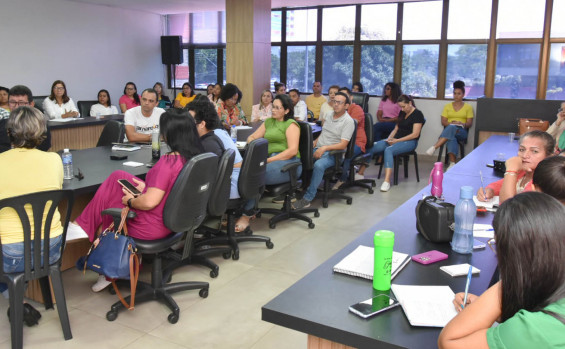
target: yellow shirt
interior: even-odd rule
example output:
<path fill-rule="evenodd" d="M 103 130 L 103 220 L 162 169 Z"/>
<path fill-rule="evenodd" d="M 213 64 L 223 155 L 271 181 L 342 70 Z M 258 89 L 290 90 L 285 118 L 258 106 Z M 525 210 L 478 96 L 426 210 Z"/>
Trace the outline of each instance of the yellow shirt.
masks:
<path fill-rule="evenodd" d="M 176 96 L 175 100 L 178 100 L 181 106 L 181 107 L 185 107 L 186 105 L 194 100 L 196 96 L 196 94 L 190 97 L 185 97 L 181 92 Z"/>
<path fill-rule="evenodd" d="M 319 119 L 320 112 L 322 104 L 323 104 L 327 102 L 326 98 L 322 95 L 318 96 L 320 97 L 315 97 L 314 94 L 310 94 L 305 100 L 306 104 L 307 104 L 308 110 L 312 111 L 313 114 L 315 119 Z"/>
<path fill-rule="evenodd" d="M 441 115 L 442 117 L 446 117 L 449 124 L 453 121 L 459 121 L 465 124 L 467 120 L 474 117 L 472 108 L 469 104 L 465 103 L 459 111 L 455 111 L 452 103 L 445 104 L 445 106 Z"/>
<path fill-rule="evenodd" d="M 0 199 L 23 195 L 35 192 L 61 189 L 63 182 L 63 171 L 62 160 L 58 154 L 46 152 L 35 149 L 15 148 L 0 154 Z M 0 237 L 3 244 L 23 242 L 23 229 L 17 213 L 11 208 L 0 209 Z M 56 209 L 51 226 L 51 237 L 59 236 L 63 231 L 58 210 Z M 29 208 L 28 215 L 32 229 L 32 239 L 33 237 L 33 216 Z M 46 206 L 44 220 L 48 210 L 50 206 Z"/>

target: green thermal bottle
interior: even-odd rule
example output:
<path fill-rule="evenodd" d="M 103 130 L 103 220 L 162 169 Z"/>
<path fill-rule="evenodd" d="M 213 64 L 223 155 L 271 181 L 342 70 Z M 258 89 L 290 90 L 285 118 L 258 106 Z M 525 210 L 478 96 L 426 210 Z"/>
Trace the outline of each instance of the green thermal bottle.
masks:
<path fill-rule="evenodd" d="M 374 290 L 386 291 L 391 289 L 391 279 L 392 257 L 394 242 L 394 232 L 387 230 L 378 230 L 374 236 L 374 262 L 373 285 Z"/>

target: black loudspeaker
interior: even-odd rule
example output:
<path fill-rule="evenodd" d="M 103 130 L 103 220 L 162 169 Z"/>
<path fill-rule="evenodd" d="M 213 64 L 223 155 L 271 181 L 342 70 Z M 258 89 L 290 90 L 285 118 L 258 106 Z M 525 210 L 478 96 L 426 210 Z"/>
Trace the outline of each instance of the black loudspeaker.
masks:
<path fill-rule="evenodd" d="M 161 36 L 161 42 L 162 64 L 183 64 L 183 54 L 181 46 L 182 40 L 182 36 Z"/>

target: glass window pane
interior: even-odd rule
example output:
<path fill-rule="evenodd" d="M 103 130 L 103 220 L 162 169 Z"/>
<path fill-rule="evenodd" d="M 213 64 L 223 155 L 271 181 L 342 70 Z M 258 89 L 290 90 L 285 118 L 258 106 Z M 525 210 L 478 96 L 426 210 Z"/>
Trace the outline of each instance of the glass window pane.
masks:
<path fill-rule="evenodd" d="M 545 0 L 499 0 L 498 16 L 497 23 L 497 38 L 542 38 L 543 30 L 545 7 Z"/>
<path fill-rule="evenodd" d="M 353 62 L 353 48 L 352 44 L 347 46 L 327 46 L 323 47 L 323 61 L 322 65 L 323 69 L 322 74 L 323 83 L 327 88 L 331 85 L 347 86 L 351 86 L 352 82 Z"/>
<path fill-rule="evenodd" d="M 286 41 L 317 41 L 317 9 L 310 9 L 308 10 L 287 10 L 286 27 Z"/>
<path fill-rule="evenodd" d="M 219 41 L 218 34 L 218 12 L 212 11 L 206 12 L 198 12 L 192 13 L 193 42 L 194 43 L 216 43 Z"/>
<path fill-rule="evenodd" d="M 181 87 L 183 83 L 188 81 L 189 79 L 188 53 L 188 49 L 183 49 L 183 51 L 184 63 L 180 65 L 176 65 L 175 68 L 175 74 L 174 79 L 175 77 L 174 83 L 170 85 L 176 85 L 177 88 L 181 88 Z M 173 79 L 173 76 L 171 76 L 171 79 Z"/>
<path fill-rule="evenodd" d="M 546 94 L 546 99 L 557 100 L 565 100 L 565 43 L 555 43 L 551 45 L 551 49 L 549 65 L 549 71 L 548 84 Z"/>
<path fill-rule="evenodd" d="M 222 26 L 221 39 L 221 43 L 226 43 L 226 16 L 225 11 L 221 11 L 222 21 Z"/>
<path fill-rule="evenodd" d="M 403 23 L 402 38 L 405 40 L 440 39 L 441 35 L 442 9 L 442 1 L 429 1 L 425 2 L 404 3 Z"/>
<path fill-rule="evenodd" d="M 271 90 L 274 90 L 274 82 L 276 81 L 280 81 L 280 65 L 281 51 L 281 47 L 279 46 L 272 46 L 271 49 L 271 78 L 270 80 Z"/>
<path fill-rule="evenodd" d="M 490 28 L 492 4 L 492 0 L 450 0 L 449 4 L 448 27 L 448 31 L 447 35 L 448 39 L 488 39 L 490 34 Z"/>
<path fill-rule="evenodd" d="M 554 0 L 553 3 L 552 21 L 551 28 L 551 37 L 565 37 L 565 22 L 563 19 L 563 15 L 565 12 L 565 0 Z"/>
<path fill-rule="evenodd" d="M 223 83 L 225 86 L 226 82 L 226 49 L 221 50 L 223 51 Z"/>
<path fill-rule="evenodd" d="M 401 85 L 404 93 L 420 97 L 430 97 L 435 98 L 437 94 L 438 56 L 439 58 L 439 45 L 403 45 L 402 78 Z"/>
<path fill-rule="evenodd" d="M 503 98 L 519 98 L 534 99 L 536 96 L 540 48 L 540 44 L 499 44 L 497 50 L 494 97 Z"/>
<path fill-rule="evenodd" d="M 195 49 L 195 89 L 206 89 L 207 85 L 211 84 L 215 84 L 217 80 L 217 74 L 218 70 L 217 63 L 217 49 Z"/>
<path fill-rule="evenodd" d="M 333 41 L 354 40 L 355 36 L 355 6 L 349 6 L 345 7 L 340 7 L 324 8 L 322 16 L 322 40 L 327 41 Z"/>
<path fill-rule="evenodd" d="M 484 87 L 486 67 L 487 48 L 487 44 L 475 44 L 455 45 L 448 45 L 447 69 L 446 76 L 445 97 L 450 99 L 453 95 L 452 85 L 454 81 L 461 80 L 465 82 L 465 88 L 466 98 L 476 98 L 484 95 Z"/>
<path fill-rule="evenodd" d="M 173 15 L 167 15 L 167 22 L 168 26 L 167 31 L 167 35 L 178 35 L 182 36 L 182 43 L 189 43 L 189 25 L 188 27 L 189 19 L 189 14 L 177 14 Z"/>
<path fill-rule="evenodd" d="M 376 4 L 374 5 L 362 5 L 361 12 L 361 40 L 396 40 L 397 12 L 397 4 Z"/>
<path fill-rule="evenodd" d="M 272 11 L 271 14 L 271 42 L 279 42 L 281 41 L 282 19 L 282 11 Z"/>
<path fill-rule="evenodd" d="M 314 81 L 315 67 L 315 46 L 288 46 L 287 51 L 287 91 L 293 88 L 297 88 L 302 92 L 312 92 L 312 85 Z"/>
<path fill-rule="evenodd" d="M 390 81 L 393 81 L 394 67 L 394 45 L 363 45 L 361 52 L 361 82 L 364 88 L 364 91 L 374 95 L 381 95 L 385 84 Z"/>

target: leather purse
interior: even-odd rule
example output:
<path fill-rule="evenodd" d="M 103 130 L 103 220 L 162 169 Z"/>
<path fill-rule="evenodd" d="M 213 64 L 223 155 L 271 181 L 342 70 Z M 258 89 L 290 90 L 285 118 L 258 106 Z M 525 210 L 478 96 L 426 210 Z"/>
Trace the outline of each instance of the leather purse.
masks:
<path fill-rule="evenodd" d="M 435 196 L 430 196 L 418 201 L 416 208 L 416 223 L 418 232 L 427 240 L 435 243 L 442 242 L 449 242 L 452 240 L 454 225 L 454 205 L 446 202 L 438 201 Z"/>
<path fill-rule="evenodd" d="M 518 123 L 519 135 L 522 135 L 530 131 L 535 130 L 539 130 L 545 132 L 549 127 L 549 121 L 539 119 L 521 118 L 519 120 L 518 118 Z"/>

